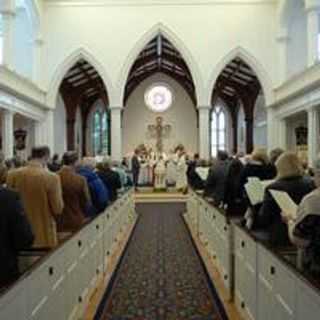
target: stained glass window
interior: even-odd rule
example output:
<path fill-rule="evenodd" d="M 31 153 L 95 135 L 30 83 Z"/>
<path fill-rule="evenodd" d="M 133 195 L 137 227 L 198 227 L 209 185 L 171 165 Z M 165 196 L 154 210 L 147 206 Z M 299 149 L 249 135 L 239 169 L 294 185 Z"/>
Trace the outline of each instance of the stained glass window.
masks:
<path fill-rule="evenodd" d="M 212 156 L 216 156 L 219 149 L 220 150 L 226 150 L 226 116 L 225 111 L 223 107 L 219 105 L 218 105 L 213 108 L 211 116 L 211 152 Z"/>
<path fill-rule="evenodd" d="M 152 111 L 157 112 L 163 112 L 167 110 L 171 107 L 173 99 L 173 95 L 171 89 L 165 84 L 156 84 L 147 89 L 147 90 L 145 94 L 145 102 L 149 109 L 150 108 Z"/>
<path fill-rule="evenodd" d="M 109 121 L 109 115 L 107 111 L 103 108 L 98 108 L 94 113 L 92 119 L 93 123 L 92 126 L 93 130 L 92 131 L 92 139 L 93 151 L 94 155 L 99 155 L 109 153 L 110 140 Z"/>

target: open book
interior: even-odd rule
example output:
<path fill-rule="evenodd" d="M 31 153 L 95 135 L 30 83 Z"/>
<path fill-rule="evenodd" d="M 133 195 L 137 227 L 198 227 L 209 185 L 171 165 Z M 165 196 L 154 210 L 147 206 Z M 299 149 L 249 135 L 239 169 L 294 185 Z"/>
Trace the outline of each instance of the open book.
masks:
<path fill-rule="evenodd" d="M 286 192 L 282 191 L 274 190 L 270 190 L 270 192 L 272 196 L 275 200 L 279 206 L 282 212 L 280 213 L 285 217 L 286 217 L 290 219 L 296 220 L 297 216 L 298 206 Z"/>
<path fill-rule="evenodd" d="M 263 201 L 265 189 L 269 184 L 273 182 L 273 180 L 262 181 L 257 177 L 249 177 L 248 179 L 248 183 L 244 186 L 251 204 L 254 205 L 261 203 Z"/>
<path fill-rule="evenodd" d="M 203 181 L 206 181 L 208 176 L 209 171 L 209 167 L 197 167 L 196 170 L 197 173 Z"/>

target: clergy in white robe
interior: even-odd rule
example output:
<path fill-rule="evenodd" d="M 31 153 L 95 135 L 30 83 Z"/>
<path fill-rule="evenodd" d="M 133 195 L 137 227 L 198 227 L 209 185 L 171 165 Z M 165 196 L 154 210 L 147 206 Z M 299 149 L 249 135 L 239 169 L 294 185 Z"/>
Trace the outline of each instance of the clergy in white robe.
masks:
<path fill-rule="evenodd" d="M 160 158 L 156 165 L 154 172 L 155 179 L 154 188 L 156 190 L 161 190 L 166 189 L 166 167 L 164 159 L 161 156 Z"/>
<path fill-rule="evenodd" d="M 187 187 L 187 169 L 186 158 L 184 154 L 180 154 L 179 157 L 177 164 L 177 173 L 176 188 L 180 191 L 185 191 Z"/>

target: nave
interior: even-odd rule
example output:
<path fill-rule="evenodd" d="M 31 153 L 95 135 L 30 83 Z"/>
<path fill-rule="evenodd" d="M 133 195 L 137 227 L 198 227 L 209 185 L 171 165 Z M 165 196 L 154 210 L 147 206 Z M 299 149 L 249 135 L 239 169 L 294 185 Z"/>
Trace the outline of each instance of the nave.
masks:
<path fill-rule="evenodd" d="M 116 319 L 156 319 L 160 320 L 171 319 L 217 319 L 222 320 L 227 319 L 224 309 L 208 276 L 191 238 L 186 225 L 183 220 L 182 214 L 185 210 L 185 203 L 154 203 L 152 204 L 142 204 L 137 207 L 139 218 L 120 264 L 98 310 L 95 320 Z"/>

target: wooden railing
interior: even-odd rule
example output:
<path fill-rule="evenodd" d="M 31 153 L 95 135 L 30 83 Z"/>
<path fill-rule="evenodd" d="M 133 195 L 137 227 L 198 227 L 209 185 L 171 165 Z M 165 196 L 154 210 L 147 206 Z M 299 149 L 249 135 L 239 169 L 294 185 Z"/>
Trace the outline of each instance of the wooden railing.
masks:
<path fill-rule="evenodd" d="M 75 234 L 69 237 L 57 248 L 38 260 L 34 266 L 28 271 L 7 291 L 0 298 L 0 319 L 7 320 L 29 320 L 33 319 L 42 320 L 58 320 L 81 319 L 89 299 L 98 282 L 106 271 L 110 261 L 110 257 L 117 247 L 117 243 L 125 230 L 135 219 L 135 211 L 133 195 L 133 191 L 129 191 L 103 212 Z"/>
<path fill-rule="evenodd" d="M 297 250 L 291 249 L 280 250 L 269 246 L 241 226 L 239 219 L 235 217 L 231 218 L 226 217 L 224 210 L 215 207 L 201 196 L 191 191 L 187 204 L 186 221 L 204 245 L 214 264 L 218 268 L 226 290 L 229 294 L 230 299 L 234 300 L 238 310 L 244 319 L 257 320 L 318 320 L 320 313 L 320 279 L 312 279 L 309 275 L 302 272 L 295 266 Z"/>

